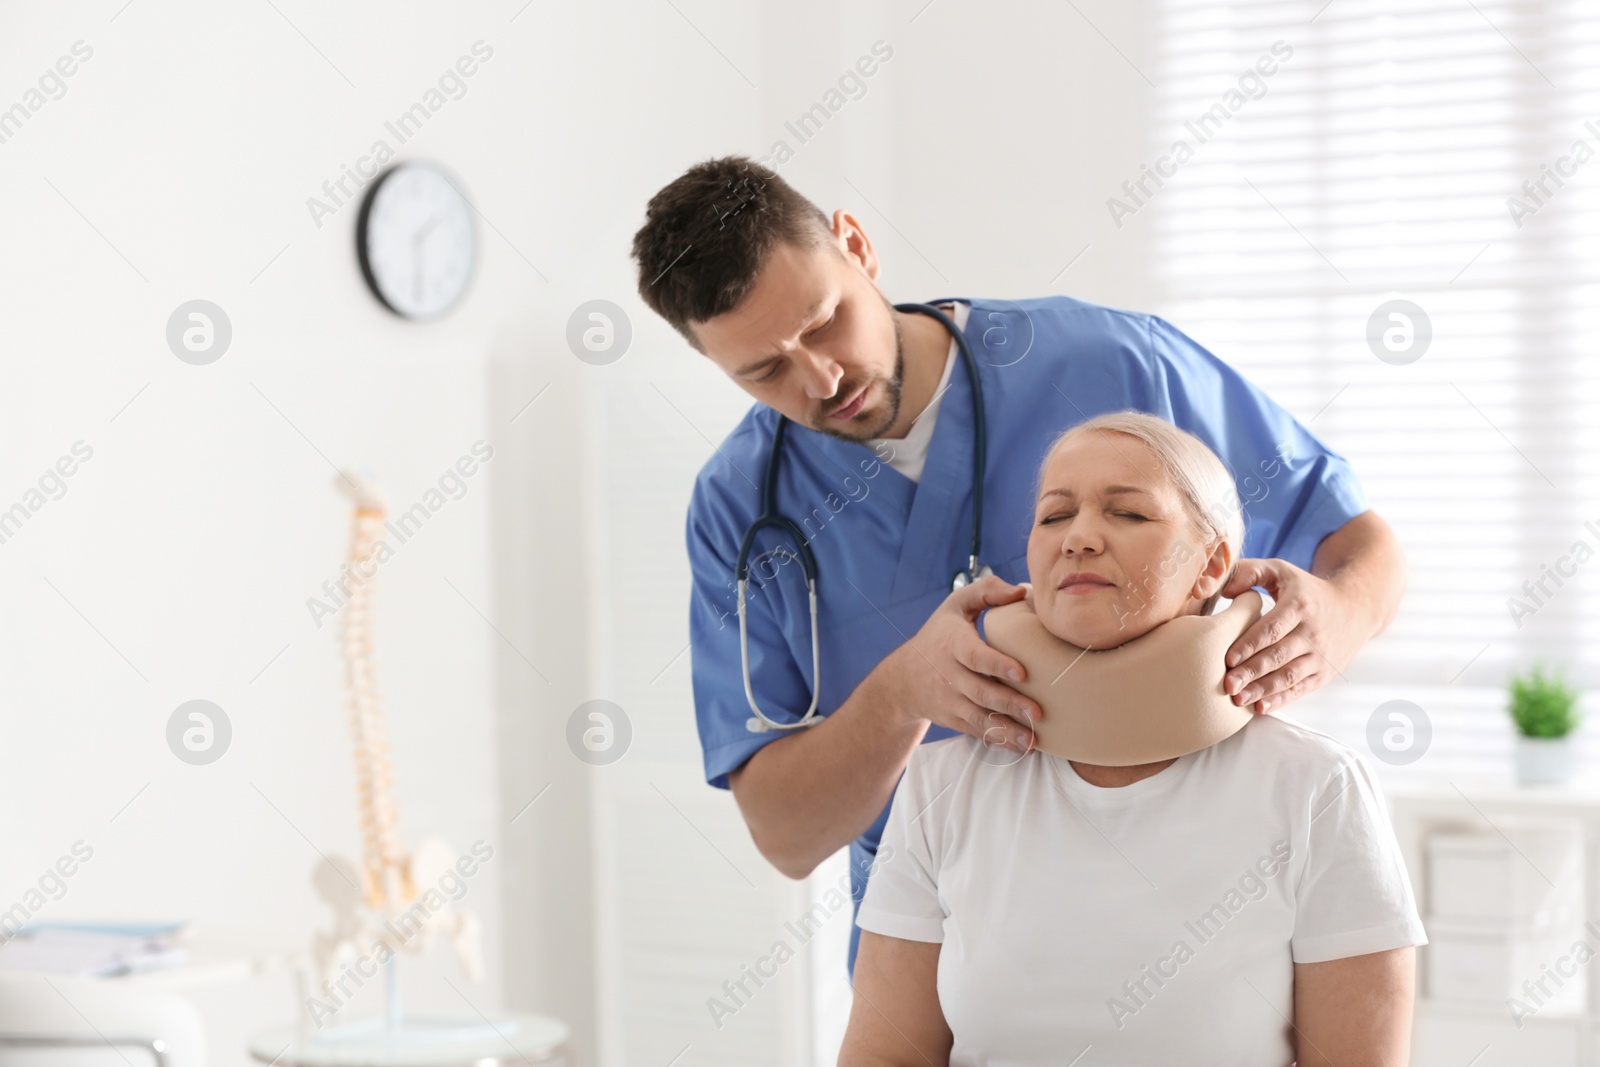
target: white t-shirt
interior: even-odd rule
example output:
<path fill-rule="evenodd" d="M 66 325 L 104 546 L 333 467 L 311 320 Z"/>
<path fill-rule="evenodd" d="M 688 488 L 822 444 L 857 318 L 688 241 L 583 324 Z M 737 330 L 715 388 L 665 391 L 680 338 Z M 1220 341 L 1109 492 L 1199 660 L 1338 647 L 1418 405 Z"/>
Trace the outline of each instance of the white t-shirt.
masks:
<path fill-rule="evenodd" d="M 1293 1058 L 1293 962 L 1315 962 L 1428 943 L 1378 783 L 1357 752 L 1330 737 L 1277 716 L 1261 716 L 1215 746 L 1179 758 L 1158 774 L 1124 787 L 1091 786 L 1063 759 L 1036 752 L 1023 757 L 963 735 L 918 746 L 898 787 L 857 921 L 862 929 L 902 939 L 941 943 L 937 981 L 939 1000 L 953 1034 L 952 1067 L 1075 1064 L 1079 1067 L 1167 1064 L 1288 1065 Z"/>
<path fill-rule="evenodd" d="M 941 402 L 955 364 L 959 358 L 959 348 L 955 338 L 951 337 L 947 358 L 941 378 L 928 405 L 912 424 L 905 438 L 899 439 L 874 438 L 866 442 L 880 457 L 887 456 L 886 462 L 914 482 L 919 482 L 929 448 Z M 954 300 L 951 317 L 959 329 L 964 331 L 969 310 L 969 304 Z"/>

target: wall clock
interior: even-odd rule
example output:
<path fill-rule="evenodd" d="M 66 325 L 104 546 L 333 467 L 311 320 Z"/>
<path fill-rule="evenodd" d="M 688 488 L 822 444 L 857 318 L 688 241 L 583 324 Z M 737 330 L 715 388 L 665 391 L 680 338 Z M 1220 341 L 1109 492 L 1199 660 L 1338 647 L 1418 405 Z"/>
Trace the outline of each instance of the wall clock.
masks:
<path fill-rule="evenodd" d="M 364 196 L 357 225 L 357 248 L 363 276 L 377 299 L 394 314 L 420 321 L 437 318 L 456 305 L 470 285 L 476 258 L 476 234 L 470 205 L 451 178 L 432 164 L 408 161 L 391 167 L 375 179 Z"/>

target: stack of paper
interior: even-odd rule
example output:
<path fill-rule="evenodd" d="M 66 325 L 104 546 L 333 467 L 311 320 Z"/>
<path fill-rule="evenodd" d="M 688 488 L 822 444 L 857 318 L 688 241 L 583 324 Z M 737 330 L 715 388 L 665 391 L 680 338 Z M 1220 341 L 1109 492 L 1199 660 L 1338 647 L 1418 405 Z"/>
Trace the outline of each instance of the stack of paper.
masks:
<path fill-rule="evenodd" d="M 55 972 L 88 977 L 107 977 L 186 963 L 188 954 L 185 949 L 174 944 L 172 939 L 184 924 L 57 924 L 30 924 L 0 946 L 0 969 Z"/>

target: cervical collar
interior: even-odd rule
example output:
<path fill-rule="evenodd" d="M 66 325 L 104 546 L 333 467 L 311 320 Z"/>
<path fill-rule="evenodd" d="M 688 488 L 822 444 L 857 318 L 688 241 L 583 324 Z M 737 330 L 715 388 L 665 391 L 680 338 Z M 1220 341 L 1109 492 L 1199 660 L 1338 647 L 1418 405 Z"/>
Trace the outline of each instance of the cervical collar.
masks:
<path fill-rule="evenodd" d="M 1030 589 L 1027 600 L 988 609 L 982 619 L 986 643 L 1024 664 L 1027 680 L 1009 685 L 1040 704 L 1044 716 L 1034 727 L 1036 749 L 1052 755 L 1103 766 L 1129 766 L 1157 762 L 1201 750 L 1229 737 L 1255 717 L 1248 709 L 1236 706 L 1222 688 L 1226 651 L 1263 611 L 1263 597 L 1253 589 L 1245 592 L 1218 615 L 1177 617 L 1113 649 L 1087 651 L 1051 635 L 1035 613 Z"/>

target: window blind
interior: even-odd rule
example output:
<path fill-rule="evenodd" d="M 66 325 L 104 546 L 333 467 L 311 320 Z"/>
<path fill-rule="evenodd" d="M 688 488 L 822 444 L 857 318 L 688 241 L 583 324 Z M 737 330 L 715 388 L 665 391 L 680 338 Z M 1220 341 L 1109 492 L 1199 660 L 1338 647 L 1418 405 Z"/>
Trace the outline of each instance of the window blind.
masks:
<path fill-rule="evenodd" d="M 1600 679 L 1600 242 L 1600 4 L 1491 0 L 1348 0 L 1219 4 L 1197 0 L 1158 0 L 1150 168 L 1107 203 L 1119 229 L 1147 220 L 1162 314 L 1255 381 L 1354 466 L 1374 508 L 1393 525 L 1408 555 L 1409 586 L 1398 617 L 1326 694 L 1354 733 L 1381 701 L 1403 695 L 1451 726 L 1444 744 L 1462 758 L 1494 759 L 1511 735 L 1500 695 L 1508 672 L 1542 657 L 1587 689 Z"/>

